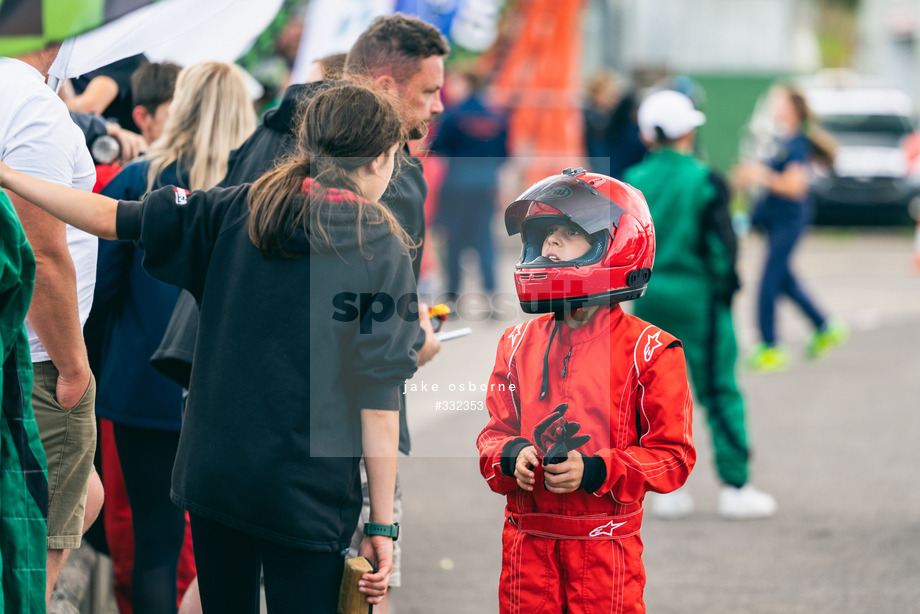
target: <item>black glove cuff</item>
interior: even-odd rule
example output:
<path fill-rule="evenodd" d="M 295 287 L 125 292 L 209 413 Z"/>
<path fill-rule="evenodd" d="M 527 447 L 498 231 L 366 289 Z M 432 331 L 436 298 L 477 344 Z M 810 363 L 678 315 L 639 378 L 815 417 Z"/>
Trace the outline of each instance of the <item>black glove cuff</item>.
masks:
<path fill-rule="evenodd" d="M 583 458 L 584 466 L 583 474 L 580 488 L 589 493 L 593 493 L 602 486 L 606 478 L 606 467 L 602 458 L 597 456 L 587 456 L 581 452 Z"/>
<path fill-rule="evenodd" d="M 514 477 L 516 459 L 522 450 L 532 444 L 526 438 L 520 437 L 508 442 L 504 447 L 501 455 L 500 466 L 502 473 L 509 477 Z"/>

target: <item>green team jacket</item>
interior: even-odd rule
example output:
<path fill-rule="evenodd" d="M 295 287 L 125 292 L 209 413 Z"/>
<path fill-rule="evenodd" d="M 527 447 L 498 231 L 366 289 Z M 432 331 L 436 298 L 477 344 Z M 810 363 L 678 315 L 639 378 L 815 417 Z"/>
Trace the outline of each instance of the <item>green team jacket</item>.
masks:
<path fill-rule="evenodd" d="M 737 245 L 728 209 L 729 194 L 725 182 L 705 165 L 689 155 L 670 149 L 663 149 L 648 155 L 643 162 L 628 169 L 624 178 L 626 182 L 642 191 L 649 206 L 656 232 L 656 253 L 652 277 L 646 295 L 650 302 L 659 298 L 692 297 L 703 299 L 703 295 L 729 299 L 738 286 L 735 264 Z"/>
<path fill-rule="evenodd" d="M 6 194 L 0 189 L 0 358 L 2 362 L 0 373 L 0 403 L 2 410 L 0 417 L 0 571 L 2 575 L 0 612 L 34 614 L 46 612 L 45 595 L 48 491 L 46 461 L 30 401 L 32 389 L 32 366 L 24 322 L 31 301 L 35 272 L 35 259 L 15 212 Z"/>

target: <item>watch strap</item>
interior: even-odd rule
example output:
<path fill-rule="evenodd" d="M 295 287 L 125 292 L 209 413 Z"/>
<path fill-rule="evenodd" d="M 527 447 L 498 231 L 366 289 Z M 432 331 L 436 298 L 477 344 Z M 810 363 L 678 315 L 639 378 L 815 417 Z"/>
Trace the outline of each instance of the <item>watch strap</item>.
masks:
<path fill-rule="evenodd" d="M 399 531 L 399 523 L 389 524 L 381 524 L 368 522 L 364 524 L 364 534 L 370 536 L 380 535 L 390 537 L 395 541 L 398 539 Z"/>

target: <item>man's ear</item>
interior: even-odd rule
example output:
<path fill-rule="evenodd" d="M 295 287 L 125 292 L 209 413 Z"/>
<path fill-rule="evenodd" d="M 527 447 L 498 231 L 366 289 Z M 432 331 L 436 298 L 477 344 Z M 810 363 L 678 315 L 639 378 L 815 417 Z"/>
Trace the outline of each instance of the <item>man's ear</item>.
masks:
<path fill-rule="evenodd" d="M 371 89 L 378 91 L 384 91 L 391 94 L 397 93 L 396 83 L 394 78 L 391 75 L 383 74 L 373 79 Z"/>
<path fill-rule="evenodd" d="M 137 105 L 132 110 L 131 115 L 134 122 L 142 133 L 143 134 L 146 129 L 151 117 L 151 115 L 143 105 Z"/>

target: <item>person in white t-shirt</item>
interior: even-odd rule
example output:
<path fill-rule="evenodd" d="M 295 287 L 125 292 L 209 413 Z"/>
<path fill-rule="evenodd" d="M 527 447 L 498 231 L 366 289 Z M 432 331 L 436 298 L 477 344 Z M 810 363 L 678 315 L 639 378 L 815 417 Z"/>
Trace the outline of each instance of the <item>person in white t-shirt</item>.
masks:
<path fill-rule="evenodd" d="M 16 195 L 10 196 L 37 259 L 35 288 L 26 321 L 35 378 L 32 401 L 41 439 L 48 459 L 49 494 L 46 602 L 70 550 L 80 546 L 83 532 L 95 520 L 102 503 L 102 486 L 93 469 L 96 432 L 94 410 L 95 387 L 81 330 L 91 308 L 95 280 L 97 238 L 62 223 Z M 44 50 L 13 58 L 0 58 L 0 157 L 11 167 L 59 184 L 90 191 L 95 183 L 95 169 L 81 132 L 71 119 L 65 104 L 44 81 L 60 45 L 52 45 Z"/>

